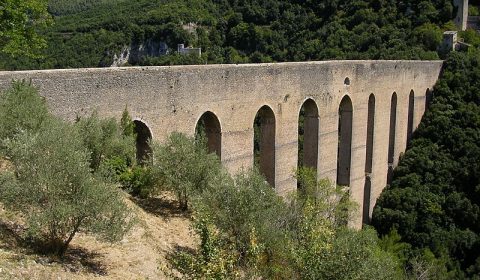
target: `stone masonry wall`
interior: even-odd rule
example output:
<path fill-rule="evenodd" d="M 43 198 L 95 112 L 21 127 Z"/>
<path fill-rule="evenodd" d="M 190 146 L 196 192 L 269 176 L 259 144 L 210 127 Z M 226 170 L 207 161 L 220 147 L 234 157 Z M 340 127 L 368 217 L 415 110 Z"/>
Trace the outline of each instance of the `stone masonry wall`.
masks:
<path fill-rule="evenodd" d="M 45 98 L 54 114 L 67 120 L 74 120 L 77 115 L 86 115 L 97 109 L 100 116 L 120 118 L 123 110 L 127 105 L 133 118 L 144 122 L 150 129 L 154 139 L 161 141 L 173 131 L 179 131 L 193 136 L 198 119 L 207 111 L 215 113 L 221 125 L 221 152 L 223 165 L 232 173 L 253 165 L 253 124 L 256 113 L 262 106 L 267 105 L 273 110 L 275 117 L 275 188 L 279 194 L 284 194 L 297 188 L 293 173 L 297 165 L 298 126 L 299 112 L 302 105 L 309 98 L 315 101 L 319 114 L 318 145 L 318 175 L 336 181 L 338 137 L 338 115 L 340 102 L 346 94 L 351 98 L 353 109 L 353 119 L 350 176 L 350 191 L 354 200 L 362 207 L 364 193 L 368 104 L 369 96 L 373 93 L 375 97 L 375 109 L 373 147 L 373 162 L 371 176 L 372 190 L 370 198 L 370 213 L 387 180 L 390 103 L 393 91 L 398 95 L 395 146 L 395 166 L 400 154 L 406 149 L 409 95 L 413 89 L 414 95 L 413 127 L 417 128 L 425 109 L 426 91 L 436 83 L 442 69 L 442 61 L 326 61 L 291 63 L 227 65 L 113 68 L 0 72 L 0 92 L 8 87 L 12 80 L 31 80 Z M 360 227 L 362 214 L 360 210 L 352 226 Z M 349 85 L 344 84 L 346 77 L 350 78 Z"/>

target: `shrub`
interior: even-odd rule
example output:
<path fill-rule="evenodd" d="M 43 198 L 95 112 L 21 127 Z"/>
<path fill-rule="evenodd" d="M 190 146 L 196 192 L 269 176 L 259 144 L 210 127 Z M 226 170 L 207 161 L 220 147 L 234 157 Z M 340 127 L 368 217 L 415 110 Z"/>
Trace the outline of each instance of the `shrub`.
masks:
<path fill-rule="evenodd" d="M 236 263 L 238 257 L 234 250 L 229 244 L 225 244 L 225 240 L 220 238 L 220 234 L 210 221 L 205 218 L 193 220 L 193 228 L 196 234 L 200 237 L 201 243 L 198 252 L 194 253 L 181 251 L 175 253 L 170 257 L 171 267 L 180 272 L 185 279 L 234 279 L 239 278 L 239 272 Z M 183 279 L 172 273 L 171 278 L 178 279 Z"/>
<path fill-rule="evenodd" d="M 205 190 L 212 179 L 220 173 L 221 168 L 219 158 L 214 154 L 209 154 L 204 140 L 196 140 L 192 137 L 188 137 L 180 133 L 173 132 L 164 144 L 154 147 L 154 156 L 153 171 L 156 177 L 160 179 L 166 188 L 176 193 L 181 207 L 184 210 L 188 209 L 189 202 L 192 195 L 200 193 Z"/>
<path fill-rule="evenodd" d="M 46 243 L 48 250 L 60 256 L 64 254 L 70 242 L 79 231 L 95 233 L 99 237 L 112 241 L 121 239 L 131 225 L 132 218 L 121 193 L 114 185 L 103 182 L 94 177 L 90 171 L 88 160 L 89 156 L 83 145 L 81 132 L 74 126 L 53 119 L 43 123 L 38 132 L 28 131 L 18 134 L 15 138 L 5 141 L 7 153 L 16 168 L 14 173 L 1 174 L 0 198 L 7 208 L 18 211 L 26 217 L 28 226 L 28 235 Z"/>
<path fill-rule="evenodd" d="M 88 118 L 78 118 L 76 124 L 80 132 L 80 136 L 89 153 L 90 157 L 89 158 L 90 166 L 94 171 L 98 170 L 103 160 L 119 157 L 125 160 L 128 166 L 130 166 L 134 163 L 135 155 L 135 139 L 134 135 L 130 133 L 131 128 L 127 121 L 123 121 L 126 123 L 119 124 L 115 119 L 100 119 L 97 113 L 93 113 Z"/>
<path fill-rule="evenodd" d="M 38 94 L 36 89 L 24 81 L 12 82 L 12 87 L 5 92 L 0 94 L 0 139 L 12 138 L 17 134 L 28 130 L 37 131 L 39 130 L 44 121 L 51 117 L 44 99 Z"/>

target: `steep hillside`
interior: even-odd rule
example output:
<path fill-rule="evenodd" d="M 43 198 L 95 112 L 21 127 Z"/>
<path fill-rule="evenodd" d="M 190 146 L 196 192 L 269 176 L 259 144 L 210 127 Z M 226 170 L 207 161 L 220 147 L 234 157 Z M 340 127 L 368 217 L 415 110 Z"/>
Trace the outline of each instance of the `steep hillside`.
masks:
<path fill-rule="evenodd" d="M 379 199 L 373 213 L 373 224 L 380 234 L 388 234 L 392 229 L 396 229 L 404 241 L 409 243 L 412 248 L 405 252 L 405 257 L 411 260 L 415 258 L 435 260 L 437 266 L 433 269 L 441 271 L 446 279 L 478 279 L 480 273 L 480 186 L 480 55 L 478 52 L 469 55 L 457 53 L 450 56 L 446 62 L 443 76 L 434 89 L 434 99 L 420 126 L 416 132 L 412 142 L 395 171 L 392 184 L 385 189 Z"/>
<path fill-rule="evenodd" d="M 49 44 L 42 59 L 33 60 L 24 58 L 14 60 L 0 57 L 0 68 L 10 69 L 87 67 L 110 66 L 115 55 L 120 56 L 125 49 L 139 50 L 147 42 L 166 43 L 170 54 L 161 56 L 149 56 L 148 51 L 144 57 L 129 62 L 135 64 L 158 65 L 212 63 L 232 63 L 337 59 L 438 59 L 437 48 L 441 40 L 442 30 L 455 28 L 451 22 L 455 11 L 451 0 L 435 0 L 427 1 L 357 0 L 353 1 L 341 0 L 316 1 L 258 0 L 239 1 L 233 0 L 141 0 L 137 1 L 115 0 L 92 1 L 88 0 L 51 0 L 49 10 L 55 17 L 55 24 L 43 32 L 47 36 Z M 177 43 L 189 46 L 201 47 L 204 54 L 200 57 L 183 57 L 176 54 Z"/>

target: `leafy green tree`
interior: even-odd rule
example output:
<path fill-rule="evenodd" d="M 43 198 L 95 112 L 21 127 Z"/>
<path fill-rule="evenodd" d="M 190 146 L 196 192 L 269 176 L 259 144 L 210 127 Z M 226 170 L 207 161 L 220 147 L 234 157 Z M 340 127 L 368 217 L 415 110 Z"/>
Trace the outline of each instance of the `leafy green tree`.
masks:
<path fill-rule="evenodd" d="M 221 172 L 220 163 L 218 157 L 214 154 L 209 154 L 207 149 L 205 140 L 186 136 L 180 133 L 174 132 L 169 137 L 164 144 L 154 147 L 153 152 L 153 171 L 156 177 L 162 182 L 164 187 L 176 193 L 182 209 L 187 210 L 189 206 L 191 196 L 200 193 L 206 189 L 210 181 Z"/>
<path fill-rule="evenodd" d="M 89 116 L 89 117 L 77 119 L 76 125 L 81 133 L 80 136 L 90 155 L 90 166 L 93 171 L 97 171 L 100 167 L 103 161 L 114 158 L 123 160 L 127 166 L 131 166 L 135 158 L 135 135 L 132 133 L 133 129 L 133 123 L 128 121 L 128 117 L 124 116 L 125 119 L 121 118 L 123 123 L 119 123 L 114 119 L 100 119 L 96 112 Z"/>
<path fill-rule="evenodd" d="M 14 57 L 25 56 L 38 57 L 40 50 L 45 47 L 47 43 L 43 37 L 38 32 L 39 29 L 47 26 L 50 22 L 51 18 L 47 11 L 47 0 L 2 0 L 0 3 L 0 51 Z"/>
<path fill-rule="evenodd" d="M 20 212 L 26 217 L 28 228 L 28 235 L 44 242 L 48 251 L 63 256 L 74 236 L 80 231 L 93 233 L 100 237 L 110 241 L 120 240 L 130 227 L 132 218 L 131 213 L 126 205 L 122 194 L 115 185 L 105 183 L 91 174 L 89 166 L 89 156 L 83 145 L 80 131 L 73 126 L 54 119 L 50 119 L 42 125 L 38 132 L 27 131 L 17 134 L 15 139 L 6 139 L 7 155 L 14 165 L 14 172 L 1 174 L 0 199 L 8 209 Z"/>

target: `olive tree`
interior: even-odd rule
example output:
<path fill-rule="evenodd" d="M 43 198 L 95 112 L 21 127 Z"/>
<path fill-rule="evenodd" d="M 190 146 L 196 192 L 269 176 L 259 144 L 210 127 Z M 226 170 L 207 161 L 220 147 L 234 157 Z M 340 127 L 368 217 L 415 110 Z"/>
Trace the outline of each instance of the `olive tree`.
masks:
<path fill-rule="evenodd" d="M 4 140 L 7 156 L 14 165 L 14 172 L 0 174 L 0 198 L 6 208 L 23 214 L 26 218 L 28 229 L 26 234 L 43 242 L 48 250 L 60 256 L 64 254 L 70 242 L 79 231 L 94 233 L 99 237 L 112 241 L 121 239 L 131 225 L 133 219 L 125 203 L 122 193 L 116 186 L 104 182 L 93 175 L 89 167 L 89 155 L 83 145 L 79 131 L 75 126 L 52 118 L 44 122 L 38 131 L 27 130 L 18 134 L 12 139 Z"/>
<path fill-rule="evenodd" d="M 156 175 L 166 188 L 176 193 L 182 210 L 187 210 L 192 195 L 200 193 L 207 188 L 208 184 L 214 177 L 218 175 L 221 169 L 218 157 L 214 154 L 208 152 L 205 142 L 203 138 L 196 139 L 174 131 L 163 145 L 154 146 L 153 156 L 154 158 L 153 168 Z"/>

